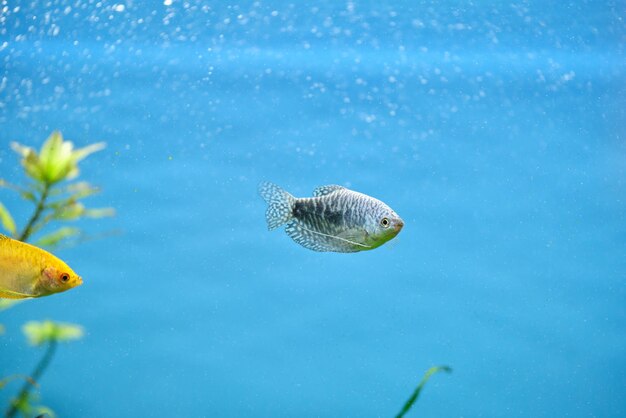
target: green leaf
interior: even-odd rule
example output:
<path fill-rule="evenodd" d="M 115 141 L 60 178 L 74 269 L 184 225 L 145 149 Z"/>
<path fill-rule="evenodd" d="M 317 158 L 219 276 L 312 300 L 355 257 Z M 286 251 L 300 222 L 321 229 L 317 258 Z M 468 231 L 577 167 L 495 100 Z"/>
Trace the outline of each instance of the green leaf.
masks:
<path fill-rule="evenodd" d="M 21 164 L 25 169 L 28 176 L 32 178 L 38 182 L 43 182 L 44 180 L 42 175 L 40 162 L 39 158 L 37 154 L 33 148 L 24 146 L 16 142 L 12 142 L 11 146 L 13 150 L 22 156 Z"/>
<path fill-rule="evenodd" d="M 81 203 L 77 202 L 70 198 L 71 199 L 58 201 L 52 203 L 47 207 L 56 211 L 50 216 L 50 220 L 54 219 L 68 221 L 84 217 L 93 218 L 111 217 L 115 215 L 115 210 L 112 208 L 100 208 L 88 209 Z"/>
<path fill-rule="evenodd" d="M 436 373 L 443 371 L 449 373 L 453 372 L 451 368 L 447 366 L 436 366 L 430 368 L 425 374 L 421 381 L 403 407 L 401 411 L 397 414 L 396 418 L 402 418 L 411 408 L 419 396 L 424 386 L 430 378 L 430 377 Z"/>
<path fill-rule="evenodd" d="M 19 194 L 26 200 L 30 200 L 28 201 L 36 202 L 37 199 L 33 192 L 27 191 L 23 191 Z"/>
<path fill-rule="evenodd" d="M 50 202 L 46 206 L 47 209 L 52 209 L 59 212 L 62 208 L 65 212 L 66 208 L 75 205 L 82 205 L 77 201 L 100 192 L 100 189 L 92 186 L 85 182 L 79 182 L 81 183 L 72 184 L 66 187 L 56 189 L 50 194 L 59 195 L 68 193 L 72 193 L 67 197 Z M 107 216 L 114 216 L 115 212 L 112 208 L 104 208 L 102 209 L 94 209 L 79 211 L 81 212 L 76 214 L 85 217 L 99 218 Z M 54 218 L 59 218 L 59 214 L 56 212 Z"/>
<path fill-rule="evenodd" d="M 0 222 L 6 231 L 10 232 L 14 236 L 16 232 L 16 226 L 14 220 L 11 215 L 7 208 L 0 202 Z"/>
<path fill-rule="evenodd" d="M 46 205 L 46 209 L 52 209 L 58 211 L 59 211 L 66 207 L 76 203 L 76 199 L 70 197 L 68 198 L 62 199 L 50 202 Z"/>
<path fill-rule="evenodd" d="M 21 188 L 11 183 L 10 183 L 3 179 L 0 179 L 0 188 L 6 188 L 18 191 L 22 190 L 21 189 Z"/>
<path fill-rule="evenodd" d="M 29 340 L 30 344 L 38 346 L 53 341 L 60 342 L 76 340 L 82 338 L 84 333 L 82 327 L 72 324 L 60 323 L 47 320 L 42 322 L 34 321 L 30 321 L 23 326 L 23 331 Z"/>
<path fill-rule="evenodd" d="M 33 149 L 22 161 L 22 164 L 25 169 L 28 176 L 40 183 L 45 183 L 46 181 L 40 161 L 37 155 Z"/>
<path fill-rule="evenodd" d="M 83 214 L 84 217 L 94 218 L 98 218 L 109 217 L 115 216 L 115 209 L 111 208 L 99 208 L 95 209 L 86 209 Z"/>
<path fill-rule="evenodd" d="M 46 165 L 52 162 L 58 158 L 64 141 L 62 135 L 59 131 L 53 131 L 52 133 L 44 143 L 41 148 L 39 155 L 41 160 L 44 165 Z"/>
<path fill-rule="evenodd" d="M 81 232 L 80 228 L 70 227 L 63 227 L 51 233 L 46 235 L 38 240 L 34 245 L 41 247 L 52 247 L 56 245 L 63 240 L 72 237 L 78 236 Z"/>
<path fill-rule="evenodd" d="M 30 417 L 32 416 L 31 412 L 33 409 L 32 401 L 33 403 L 36 399 L 36 395 L 28 393 L 23 394 L 23 395 L 13 399 L 11 402 L 14 407 L 19 411 L 20 411 L 23 417 Z"/>
<path fill-rule="evenodd" d="M 100 188 L 92 186 L 86 182 L 79 182 L 77 183 L 71 184 L 64 188 L 60 190 L 63 193 L 70 193 L 70 198 L 75 200 L 79 200 L 92 195 L 96 194 L 100 192 Z"/>
<path fill-rule="evenodd" d="M 52 409 L 48 407 L 42 406 L 38 406 L 34 408 L 34 415 L 38 418 L 40 417 L 45 418 L 45 416 L 49 417 L 50 418 L 55 418 L 56 416 Z"/>
<path fill-rule="evenodd" d="M 106 144 L 102 142 L 98 143 L 92 144 L 85 147 L 72 152 L 72 158 L 75 164 L 84 159 L 91 154 L 103 150 L 106 146 Z"/>
<path fill-rule="evenodd" d="M 26 158 L 29 153 L 34 152 L 34 148 L 24 146 L 16 142 L 11 142 L 11 147 L 15 152 L 19 154 L 24 158 Z"/>
<path fill-rule="evenodd" d="M 69 220 L 74 220 L 79 218 L 84 215 L 86 209 L 82 203 L 73 202 L 64 207 L 60 208 L 54 215 L 55 220 L 56 219 L 68 221 Z"/>
<path fill-rule="evenodd" d="M 42 146 L 39 157 L 41 162 L 41 169 L 44 178 L 49 185 L 65 179 L 70 171 L 74 168 L 73 158 L 72 160 L 73 144 L 69 141 L 64 141 L 60 131 L 54 131 Z"/>
<path fill-rule="evenodd" d="M 8 182 L 4 179 L 0 179 L 0 188 L 6 188 L 15 191 L 19 193 L 26 199 L 28 199 L 29 198 L 25 195 L 29 194 L 33 196 L 33 198 L 28 200 L 34 200 L 34 195 L 29 190 Z"/>
<path fill-rule="evenodd" d="M 0 299 L 0 311 L 6 310 L 7 309 L 21 302 L 21 300 L 7 299 Z"/>
<path fill-rule="evenodd" d="M 99 192 L 99 189 L 94 187 L 89 186 L 84 183 L 85 187 L 77 188 L 72 188 L 68 187 L 61 190 L 54 190 L 56 195 L 67 193 L 74 190 L 74 193 L 67 197 L 50 202 L 46 205 L 46 209 L 52 209 L 58 211 L 72 205 L 81 204 L 77 202 L 81 199 L 89 196 Z"/>

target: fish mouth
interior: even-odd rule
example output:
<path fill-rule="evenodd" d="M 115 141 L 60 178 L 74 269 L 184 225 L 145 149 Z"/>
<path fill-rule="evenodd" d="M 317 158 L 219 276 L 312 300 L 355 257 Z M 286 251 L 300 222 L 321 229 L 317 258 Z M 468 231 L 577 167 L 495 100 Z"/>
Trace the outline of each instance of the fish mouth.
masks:
<path fill-rule="evenodd" d="M 401 219 L 397 219 L 394 223 L 393 227 L 396 232 L 398 232 L 403 228 L 404 224 L 403 220 Z"/>
<path fill-rule="evenodd" d="M 78 276 L 75 283 L 75 286 L 79 286 L 83 284 L 83 280 L 82 277 Z"/>

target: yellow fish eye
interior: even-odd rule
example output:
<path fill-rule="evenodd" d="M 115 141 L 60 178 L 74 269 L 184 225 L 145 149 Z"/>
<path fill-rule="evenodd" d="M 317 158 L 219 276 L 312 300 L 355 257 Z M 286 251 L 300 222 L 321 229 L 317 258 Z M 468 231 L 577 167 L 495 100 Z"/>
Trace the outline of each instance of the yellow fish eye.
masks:
<path fill-rule="evenodd" d="M 69 275 L 70 274 L 64 273 L 62 274 L 61 274 L 60 278 L 63 283 L 64 283 L 68 282 L 70 278 Z"/>
<path fill-rule="evenodd" d="M 389 219 L 385 217 L 386 218 L 382 218 L 381 222 L 380 220 L 380 225 L 384 228 L 388 228 L 390 224 L 390 223 Z"/>

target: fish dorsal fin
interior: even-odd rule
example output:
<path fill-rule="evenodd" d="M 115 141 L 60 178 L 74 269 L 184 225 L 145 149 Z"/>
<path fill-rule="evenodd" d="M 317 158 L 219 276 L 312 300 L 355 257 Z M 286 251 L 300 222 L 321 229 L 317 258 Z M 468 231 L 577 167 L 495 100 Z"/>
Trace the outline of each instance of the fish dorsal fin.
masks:
<path fill-rule="evenodd" d="M 10 237 L 6 237 L 8 236 L 2 234 L 1 232 L 0 235 L 0 240 L 10 239 L 8 238 Z"/>
<path fill-rule="evenodd" d="M 314 197 L 319 197 L 327 195 L 339 190 L 345 189 L 345 187 L 338 185 L 324 185 L 326 186 L 321 186 L 314 189 L 313 194 Z"/>

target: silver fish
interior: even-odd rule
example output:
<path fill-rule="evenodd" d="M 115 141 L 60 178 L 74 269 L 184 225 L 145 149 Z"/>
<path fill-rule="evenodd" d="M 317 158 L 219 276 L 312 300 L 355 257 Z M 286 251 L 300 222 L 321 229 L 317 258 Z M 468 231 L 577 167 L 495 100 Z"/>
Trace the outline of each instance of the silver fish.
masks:
<path fill-rule="evenodd" d="M 268 205 L 266 216 L 269 231 L 286 224 L 285 232 L 297 243 L 313 251 L 356 252 L 374 249 L 395 237 L 400 231 L 404 224 L 403 220 L 386 204 L 374 198 L 338 185 L 329 185 L 316 188 L 311 198 L 296 198 L 275 184 L 264 182 L 259 185 L 259 193 Z"/>

